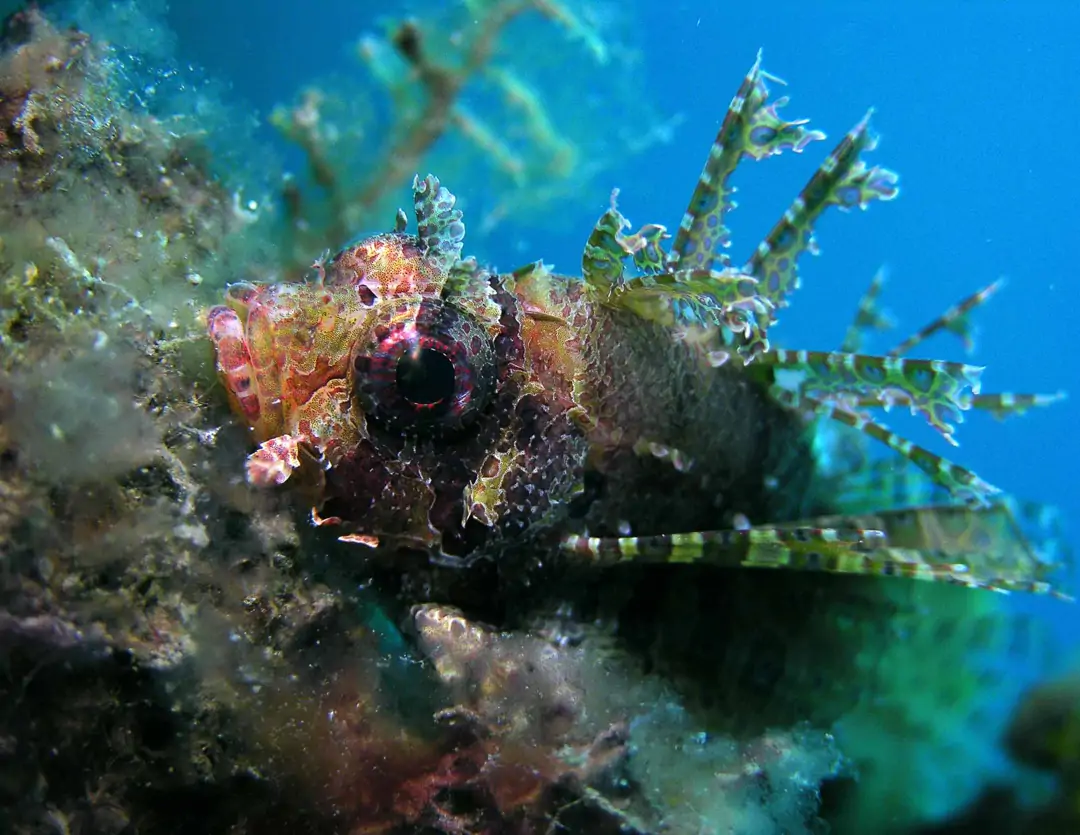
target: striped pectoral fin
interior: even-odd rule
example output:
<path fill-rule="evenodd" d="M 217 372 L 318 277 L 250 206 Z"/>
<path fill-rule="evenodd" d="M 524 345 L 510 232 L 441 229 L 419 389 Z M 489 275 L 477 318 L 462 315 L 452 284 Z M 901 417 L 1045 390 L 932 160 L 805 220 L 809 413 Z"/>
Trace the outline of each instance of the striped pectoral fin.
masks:
<path fill-rule="evenodd" d="M 812 141 L 826 138 L 824 134 L 804 127 L 808 120 L 785 121 L 778 114 L 778 109 L 787 103 L 786 97 L 767 105 L 769 93 L 766 80 L 780 81 L 762 71 L 760 52 L 757 60 L 743 81 L 729 106 L 678 230 L 671 255 L 671 267 L 699 269 L 711 269 L 717 261 L 723 268 L 730 264 L 724 250 L 730 245 L 730 234 L 724 223 L 725 214 L 736 206 L 732 198 L 735 189 L 728 185 L 731 175 L 743 158 L 761 160 L 789 149 L 799 153 Z"/>
<path fill-rule="evenodd" d="M 844 530 L 806 527 L 788 529 L 772 528 L 708 531 L 648 536 L 603 538 L 576 536 L 566 537 L 562 543 L 565 550 L 591 562 L 602 564 L 635 563 L 698 563 L 730 568 L 760 567 L 831 571 L 841 573 L 874 573 L 858 568 L 865 556 L 873 551 L 873 544 L 885 537 L 881 531 L 860 529 Z"/>
<path fill-rule="evenodd" d="M 899 192 L 897 185 L 898 177 L 894 172 L 876 166 L 869 168 L 858 158 L 860 154 L 875 147 L 876 139 L 869 133 L 869 114 L 847 134 L 816 172 L 781 218 L 761 243 L 743 270 L 757 277 L 762 284 L 764 294 L 777 308 L 787 306 L 787 297 L 800 286 L 796 260 L 805 252 L 817 253 L 813 225 L 828 206 L 835 205 L 846 211 L 856 207 L 865 209 L 873 200 L 892 200 Z"/>
<path fill-rule="evenodd" d="M 874 397 L 884 406 L 902 403 L 921 415 L 951 443 L 956 444 L 953 435 L 955 428 L 949 421 L 962 422 L 963 412 L 972 407 L 972 396 L 980 393 L 982 367 L 938 360 L 906 359 L 834 352 L 775 350 L 764 356 L 762 362 L 780 369 L 796 372 L 800 375 L 798 393 L 818 397 L 860 401 Z"/>
<path fill-rule="evenodd" d="M 970 408 L 988 412 L 1000 420 L 1015 416 L 1021 416 L 1027 413 L 1030 409 L 1049 406 L 1066 399 L 1067 394 L 1064 390 L 1049 394 L 1019 393 L 1008 392 L 976 395 L 971 398 Z M 883 401 L 878 395 L 863 395 L 852 401 L 853 405 L 861 409 L 880 407 L 904 406 L 912 407 L 912 399 L 903 393 L 890 394 L 888 399 Z"/>
<path fill-rule="evenodd" d="M 1073 601 L 1074 597 L 1056 588 L 1050 583 L 1035 576 L 1009 573 L 1001 576 L 978 570 L 983 561 L 980 553 L 943 553 L 919 549 L 888 547 L 881 549 L 885 559 L 907 566 L 912 566 L 909 576 L 1004 593 L 1017 592 L 1051 596 L 1066 601 Z"/>
<path fill-rule="evenodd" d="M 989 413 L 1000 420 L 1011 417 L 1019 417 L 1026 414 L 1029 409 L 1051 406 L 1055 403 L 1061 403 L 1069 395 L 1064 391 L 1056 391 L 1052 394 L 1022 394 L 1009 391 L 1004 391 L 996 394 L 975 394 L 971 400 L 971 407 Z M 889 408 L 893 406 L 907 406 L 914 409 L 912 398 L 908 395 L 900 392 L 889 395 L 888 400 L 882 400 L 877 394 L 864 394 L 850 402 L 858 408 L 874 408 L 878 406 Z"/>
<path fill-rule="evenodd" d="M 1039 502 L 1021 500 L 1007 495 L 1002 502 L 1012 515 L 1041 564 L 1051 570 L 1056 570 L 1072 577 L 1076 576 L 1076 567 L 1075 556 L 1059 508 Z"/>
<path fill-rule="evenodd" d="M 869 523 L 884 530 L 891 547 L 945 555 L 942 561 L 959 560 L 966 564 L 968 576 L 984 579 L 998 578 L 1000 586 L 1022 588 L 1045 583 L 1057 575 L 1063 579 L 1069 575 L 1069 562 L 1056 554 L 1045 550 L 1045 540 L 1038 529 L 1028 532 L 1017 520 L 1017 502 L 1007 497 L 1003 497 L 991 505 L 979 509 L 949 504 L 936 504 L 899 508 L 876 512 Z"/>
<path fill-rule="evenodd" d="M 971 407 L 989 412 L 999 419 L 1004 419 L 1011 416 L 1019 416 L 1025 414 L 1029 409 L 1048 406 L 1066 399 L 1067 395 L 1066 391 L 1060 391 L 1050 394 L 1038 394 L 1006 393 L 980 395 L 974 396 Z"/>
<path fill-rule="evenodd" d="M 985 576 L 971 569 L 979 564 L 976 554 L 969 562 L 960 555 L 931 550 L 890 547 L 883 530 L 803 527 L 779 528 L 759 527 L 742 530 L 707 531 L 665 535 L 603 538 L 579 536 L 566 537 L 561 544 L 565 551 L 590 564 L 611 565 L 630 563 L 677 564 L 698 564 L 724 568 L 764 568 L 903 578 L 1003 591 L 1020 591 L 1066 597 L 1039 578 L 1018 576 Z"/>
<path fill-rule="evenodd" d="M 797 395 L 790 391 L 774 386 L 770 392 L 780 402 L 793 408 L 803 408 L 815 414 L 832 419 L 851 427 L 882 443 L 908 460 L 932 478 L 935 482 L 948 490 L 952 495 L 973 506 L 984 506 L 1001 491 L 972 472 L 896 434 L 883 425 L 875 422 L 865 415 L 853 411 L 848 407 L 805 395 Z"/>

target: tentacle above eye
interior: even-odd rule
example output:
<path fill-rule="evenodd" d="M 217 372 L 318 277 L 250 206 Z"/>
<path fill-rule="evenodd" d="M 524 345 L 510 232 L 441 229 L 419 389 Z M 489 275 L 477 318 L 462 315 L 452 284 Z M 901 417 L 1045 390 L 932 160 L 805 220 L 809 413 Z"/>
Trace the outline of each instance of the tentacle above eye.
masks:
<path fill-rule="evenodd" d="M 413 182 L 414 202 L 420 243 L 423 256 L 438 267 L 442 273 L 448 273 L 450 269 L 461 257 L 465 232 L 461 211 L 455 208 L 456 197 L 446 188 L 442 187 L 438 178 L 430 174 L 423 178 L 415 177 Z"/>

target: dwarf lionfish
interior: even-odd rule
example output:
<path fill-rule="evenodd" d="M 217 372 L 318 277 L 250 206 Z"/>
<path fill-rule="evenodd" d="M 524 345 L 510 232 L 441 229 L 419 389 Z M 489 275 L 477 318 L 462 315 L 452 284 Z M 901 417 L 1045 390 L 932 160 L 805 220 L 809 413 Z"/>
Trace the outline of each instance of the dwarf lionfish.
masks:
<path fill-rule="evenodd" d="M 432 176 L 413 181 L 418 235 L 406 235 L 403 212 L 394 232 L 361 240 L 317 265 L 318 280 L 307 284 L 235 285 L 208 317 L 218 365 L 235 410 L 249 422 L 260 447 L 248 460 L 249 481 L 261 486 L 295 481 L 312 497 L 316 524 L 343 526 L 342 538 L 386 550 L 425 551 L 443 562 L 466 564 L 525 548 L 562 551 L 586 562 L 685 562 L 904 576 L 999 589 L 1047 591 L 1050 566 L 1025 540 L 998 490 L 971 472 L 885 429 L 871 411 L 906 405 L 953 443 L 954 424 L 971 407 L 1012 414 L 1054 398 L 1037 395 L 980 395 L 981 367 L 902 356 L 938 330 L 967 334 L 967 315 L 997 288 L 996 284 L 967 299 L 882 357 L 857 352 L 858 327 L 838 351 L 788 350 L 770 346 L 769 331 L 799 285 L 798 259 L 816 248 L 812 225 L 830 205 L 845 211 L 897 196 L 896 174 L 859 158 L 876 145 L 867 116 L 848 132 L 744 265 L 733 266 L 725 220 L 733 204 L 730 178 L 740 162 L 802 149 L 825 135 L 777 114 L 787 98 L 771 103 L 759 57 L 732 101 L 669 252 L 665 227 L 651 223 L 632 233 L 613 200 L 585 244 L 581 278 L 555 275 L 541 262 L 501 275 L 461 255 L 465 227 L 453 195 Z M 818 417 L 830 418 L 882 443 L 921 470 L 953 500 L 921 508 L 852 513 L 838 497 L 840 476 L 826 473 L 809 429 Z M 875 324 L 877 280 L 859 312 L 859 326 Z"/>

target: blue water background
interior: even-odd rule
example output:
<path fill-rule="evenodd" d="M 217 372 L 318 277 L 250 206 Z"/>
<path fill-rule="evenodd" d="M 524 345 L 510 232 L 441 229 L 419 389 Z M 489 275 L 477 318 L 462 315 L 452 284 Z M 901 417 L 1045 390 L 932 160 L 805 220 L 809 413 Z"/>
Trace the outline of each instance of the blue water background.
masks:
<path fill-rule="evenodd" d="M 804 285 L 773 335 L 786 347 L 837 348 L 866 284 L 880 265 L 891 271 L 882 301 L 901 326 L 871 346 L 882 351 L 973 291 L 1004 275 L 1008 286 L 977 314 L 980 336 L 972 362 L 987 366 L 983 391 L 1071 392 L 1071 400 L 1000 423 L 987 414 L 969 413 L 954 451 L 930 430 L 894 412 L 887 423 L 1019 496 L 1059 506 L 1075 542 L 1080 498 L 1076 481 L 1080 466 L 1080 281 L 1076 246 L 1080 239 L 1080 167 L 1073 156 L 1080 131 L 1080 4 L 1055 0 L 875 3 L 871 2 L 768 3 L 638 2 L 611 4 L 611 13 L 636 17 L 646 69 L 644 94 L 659 103 L 664 114 L 684 116 L 670 141 L 624 163 L 558 210 L 576 220 L 573 233 L 523 235 L 476 254 L 505 267 L 541 258 L 568 272 L 578 268 L 582 243 L 615 186 L 622 188 L 621 207 L 633 221 L 677 225 L 727 103 L 761 46 L 768 71 L 790 81 L 788 118 L 808 116 L 830 139 L 738 173 L 740 208 L 732 217 L 735 260 L 746 258 L 835 142 L 872 106 L 882 144 L 868 159 L 901 173 L 901 199 L 847 216 L 832 212 L 818 226 L 822 255 L 803 263 Z M 277 104 L 291 102 L 305 85 L 334 72 L 361 73 L 353 48 L 359 35 L 376 29 L 380 15 L 400 16 L 408 5 L 321 0 L 309 3 L 186 0 L 166 12 L 178 59 L 229 83 L 231 100 L 262 118 Z M 1039 609 L 1067 637 L 1080 623 L 1076 607 L 1017 598 L 1015 606 Z M 965 360 L 959 341 L 942 334 L 915 354 Z M 608 79 L 584 75 L 572 82 L 601 95 Z M 273 132 L 263 127 L 257 135 L 272 142 Z M 597 123 L 596 132 L 612 132 L 615 126 Z M 453 183 L 454 191 L 467 192 L 469 183 Z"/>

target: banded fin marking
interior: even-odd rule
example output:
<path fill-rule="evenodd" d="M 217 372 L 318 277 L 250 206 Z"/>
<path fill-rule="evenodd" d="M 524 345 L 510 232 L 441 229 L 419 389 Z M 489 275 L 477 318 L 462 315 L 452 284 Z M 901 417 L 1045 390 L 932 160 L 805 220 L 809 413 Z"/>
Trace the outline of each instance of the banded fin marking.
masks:
<path fill-rule="evenodd" d="M 962 341 L 965 351 L 970 354 L 974 351 L 974 330 L 969 319 L 970 312 L 987 301 L 1004 285 L 1004 279 L 999 279 L 956 304 L 911 336 L 889 351 L 889 356 L 902 356 L 927 339 L 942 330 L 947 330 L 957 335 Z"/>
<path fill-rule="evenodd" d="M 568 536 L 560 543 L 565 551 L 593 564 L 612 565 L 623 563 L 700 564 L 724 568 L 762 568 L 892 577 L 947 583 L 1002 592 L 1019 591 L 1065 597 L 1043 580 L 1014 577 L 975 577 L 960 554 L 938 550 L 888 546 L 884 532 L 879 530 L 806 527 L 781 528 L 761 527 L 742 530 L 723 530 L 635 537 L 606 537 Z"/>
<path fill-rule="evenodd" d="M 979 395 L 983 368 L 954 362 L 819 351 L 794 351 L 778 349 L 763 355 L 759 362 L 780 369 L 799 372 L 802 376 L 797 393 L 847 402 L 875 398 L 884 405 L 903 403 L 922 416 L 952 444 L 957 445 L 953 435 L 955 428 L 950 421 L 963 422 L 963 412 L 971 408 L 973 395 Z"/>

